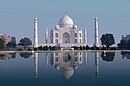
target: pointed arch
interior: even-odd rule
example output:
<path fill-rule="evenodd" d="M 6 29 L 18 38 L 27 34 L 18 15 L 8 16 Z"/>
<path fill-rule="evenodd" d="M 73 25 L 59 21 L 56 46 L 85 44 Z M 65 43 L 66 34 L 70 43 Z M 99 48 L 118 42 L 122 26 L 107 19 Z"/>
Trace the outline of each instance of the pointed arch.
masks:
<path fill-rule="evenodd" d="M 70 34 L 66 32 L 63 34 L 62 41 L 64 43 L 70 43 Z"/>

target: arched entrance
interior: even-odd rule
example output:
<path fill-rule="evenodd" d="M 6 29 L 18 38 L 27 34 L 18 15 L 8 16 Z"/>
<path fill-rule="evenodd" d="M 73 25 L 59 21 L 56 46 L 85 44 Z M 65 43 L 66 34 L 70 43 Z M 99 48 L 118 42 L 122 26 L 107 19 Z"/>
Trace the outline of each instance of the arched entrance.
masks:
<path fill-rule="evenodd" d="M 66 32 L 63 34 L 62 42 L 63 40 L 63 43 L 70 43 L 70 34 Z"/>

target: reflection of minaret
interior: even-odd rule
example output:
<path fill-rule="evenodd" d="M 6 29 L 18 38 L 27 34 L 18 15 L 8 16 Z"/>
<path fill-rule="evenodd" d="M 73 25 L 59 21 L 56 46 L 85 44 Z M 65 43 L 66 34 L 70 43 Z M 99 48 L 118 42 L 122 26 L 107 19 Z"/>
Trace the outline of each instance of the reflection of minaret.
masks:
<path fill-rule="evenodd" d="M 49 63 L 48 58 L 48 53 L 45 53 L 45 64 L 47 68 Z"/>
<path fill-rule="evenodd" d="M 35 18 L 34 21 L 34 48 L 37 48 L 38 46 L 38 27 L 37 22 L 37 18 Z"/>
<path fill-rule="evenodd" d="M 87 56 L 87 51 L 85 54 L 85 64 L 87 67 L 87 61 L 88 63 Z"/>
<path fill-rule="evenodd" d="M 45 31 L 45 43 L 48 43 L 48 34 L 49 36 L 48 32 L 48 28 L 46 28 Z"/>
<path fill-rule="evenodd" d="M 38 64 L 39 66 L 38 57 L 38 53 L 34 53 L 34 63 L 35 69 L 34 74 L 35 72 L 35 77 L 39 76 L 38 75 Z"/>
<path fill-rule="evenodd" d="M 99 47 L 99 37 L 98 39 L 99 34 L 98 30 L 99 30 L 98 22 L 98 18 L 97 17 L 94 19 L 95 25 L 95 30 L 94 28 L 95 33 L 94 38 L 95 38 L 95 42 L 94 45 L 98 47 Z"/>
<path fill-rule="evenodd" d="M 95 76 L 97 76 L 98 78 L 99 74 L 99 52 L 95 52 L 95 67 L 96 65 Z"/>

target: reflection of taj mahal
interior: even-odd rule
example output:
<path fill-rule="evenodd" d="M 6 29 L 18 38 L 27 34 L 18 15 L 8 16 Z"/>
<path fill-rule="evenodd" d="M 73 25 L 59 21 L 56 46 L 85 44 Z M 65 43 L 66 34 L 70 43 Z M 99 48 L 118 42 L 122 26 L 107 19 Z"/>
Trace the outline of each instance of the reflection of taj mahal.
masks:
<path fill-rule="evenodd" d="M 64 78 L 67 79 L 68 79 L 73 76 L 73 75 L 75 71 L 80 65 L 84 63 L 83 61 L 85 61 L 85 58 L 83 58 L 87 56 L 86 55 L 85 53 L 77 52 L 69 53 L 71 52 L 66 52 L 62 53 L 52 53 L 51 56 L 51 63 L 55 68 L 56 70 L 60 70 L 61 69 L 62 70 L 64 74 Z"/>
<path fill-rule="evenodd" d="M 79 69 L 81 65 L 85 65 L 86 67 L 88 66 L 87 63 L 87 58 L 88 60 L 87 53 L 85 52 L 71 52 L 57 53 L 59 52 L 55 53 L 54 52 L 52 53 L 45 53 L 45 63 L 46 67 L 49 67 L 49 65 L 55 67 L 56 70 L 63 72 L 63 75 L 65 79 L 69 79 L 70 78 L 74 75 L 75 71 Z M 97 76 L 98 78 L 99 73 L 98 75 L 99 71 L 99 52 L 94 52 L 95 62 L 95 76 Z M 38 65 L 39 67 L 38 53 L 34 53 L 34 59 L 35 67 L 34 65 L 35 69 L 35 72 L 34 70 L 35 74 L 35 77 L 39 76 L 38 75 L 38 67 L 39 69 Z"/>
<path fill-rule="evenodd" d="M 76 69 L 78 69 L 79 66 L 85 62 L 86 63 L 85 61 L 88 61 L 84 59 L 87 59 L 87 53 L 79 52 L 75 52 L 71 53 L 69 52 L 65 52 L 63 53 L 46 53 L 45 56 L 45 63 L 47 68 L 49 64 L 52 66 L 54 66 L 56 70 L 62 70 L 64 74 L 64 78 L 67 79 L 68 79 L 73 76 L 74 73 Z M 39 64 L 38 57 L 38 53 L 34 53 L 34 61 L 35 65 L 34 63 L 35 71 L 34 70 L 35 74 L 35 77 L 39 76 L 38 75 L 38 68 Z"/>

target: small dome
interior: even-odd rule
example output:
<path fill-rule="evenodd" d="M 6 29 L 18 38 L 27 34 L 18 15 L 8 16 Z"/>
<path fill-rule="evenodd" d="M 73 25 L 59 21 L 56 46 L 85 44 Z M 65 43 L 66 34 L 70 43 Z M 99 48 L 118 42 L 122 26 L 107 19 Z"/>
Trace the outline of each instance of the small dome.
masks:
<path fill-rule="evenodd" d="M 56 26 L 57 30 L 59 27 L 57 24 Z"/>
<path fill-rule="evenodd" d="M 76 25 L 74 25 L 74 28 L 77 29 L 79 27 Z"/>
<path fill-rule="evenodd" d="M 62 27 L 73 27 L 73 23 L 74 24 L 72 19 L 67 15 L 63 16 L 59 21 L 59 26 Z"/>

